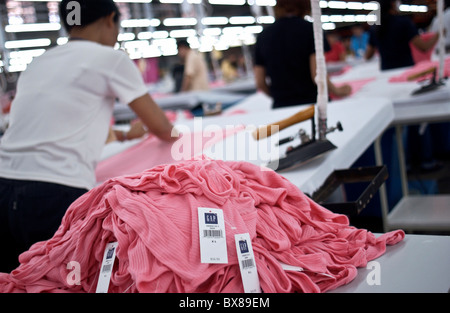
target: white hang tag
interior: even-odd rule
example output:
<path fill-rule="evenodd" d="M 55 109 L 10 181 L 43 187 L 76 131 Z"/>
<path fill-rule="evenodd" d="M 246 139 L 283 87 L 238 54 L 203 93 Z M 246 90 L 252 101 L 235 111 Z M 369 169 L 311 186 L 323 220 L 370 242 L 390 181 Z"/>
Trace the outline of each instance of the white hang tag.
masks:
<path fill-rule="evenodd" d="M 114 242 L 112 243 L 108 243 L 106 246 L 102 263 L 99 277 L 97 285 L 96 293 L 108 293 L 108 290 L 110 282 L 113 267 L 115 259 L 116 251 L 119 242 Z"/>
<path fill-rule="evenodd" d="M 244 234 L 236 234 L 235 238 L 237 253 L 240 269 L 244 290 L 245 293 L 261 293 L 260 284 L 256 264 L 251 242 L 250 234 L 246 233 Z"/>
<path fill-rule="evenodd" d="M 225 227 L 223 211 L 219 209 L 208 208 L 204 208 L 198 207 L 199 230 L 201 263 L 217 263 L 224 264 L 228 263 L 227 249 Z"/>

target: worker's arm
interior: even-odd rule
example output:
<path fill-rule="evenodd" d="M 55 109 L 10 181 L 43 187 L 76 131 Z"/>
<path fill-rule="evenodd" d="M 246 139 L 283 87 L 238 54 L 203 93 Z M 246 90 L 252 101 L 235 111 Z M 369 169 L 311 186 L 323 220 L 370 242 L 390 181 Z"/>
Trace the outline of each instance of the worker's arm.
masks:
<path fill-rule="evenodd" d="M 345 84 L 341 86 L 337 86 L 330 80 L 328 74 L 327 76 L 327 85 L 329 95 L 330 93 L 338 97 L 345 97 L 350 95 L 352 90 L 350 85 L 346 84 Z M 311 76 L 313 81 L 316 82 L 317 69 L 316 56 L 315 54 L 311 54 L 310 57 L 310 66 Z"/>
<path fill-rule="evenodd" d="M 376 51 L 374 47 L 372 45 L 368 44 L 366 48 L 365 56 L 365 60 L 370 60 L 375 55 L 375 51 Z"/>
<path fill-rule="evenodd" d="M 418 49 L 424 52 L 429 50 L 429 49 L 433 48 L 439 39 L 439 33 L 435 33 L 429 40 L 423 40 L 420 35 L 416 35 L 411 41 L 412 44 Z"/>
<path fill-rule="evenodd" d="M 183 78 L 182 84 L 181 91 L 189 91 L 190 89 L 190 88 L 192 81 L 192 77 L 190 75 L 186 75 L 186 73 Z"/>
<path fill-rule="evenodd" d="M 256 86 L 258 90 L 260 90 L 267 95 L 270 96 L 270 91 L 266 81 L 266 71 L 264 67 L 262 66 L 257 65 L 255 66 L 254 67 L 254 73 Z"/>
<path fill-rule="evenodd" d="M 162 140 L 172 142 L 178 139 L 178 132 L 174 128 L 171 122 L 169 121 L 164 112 L 155 102 L 148 93 L 136 99 L 129 104 L 130 108 L 134 111 L 140 120 L 150 133 L 152 133 Z"/>

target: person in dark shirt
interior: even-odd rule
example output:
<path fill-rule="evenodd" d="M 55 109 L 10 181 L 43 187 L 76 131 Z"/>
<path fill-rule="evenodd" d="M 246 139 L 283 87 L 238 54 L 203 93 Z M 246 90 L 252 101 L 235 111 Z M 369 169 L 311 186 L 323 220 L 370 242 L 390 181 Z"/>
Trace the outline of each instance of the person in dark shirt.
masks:
<path fill-rule="evenodd" d="M 380 25 L 374 25 L 369 32 L 369 43 L 366 52 L 366 59 L 371 59 L 378 49 L 381 60 L 381 70 L 386 70 L 404 67 L 413 66 L 414 62 L 410 46 L 411 44 L 421 51 L 426 51 L 433 48 L 438 40 L 439 35 L 437 32 L 429 41 L 424 41 L 420 36 L 417 28 L 411 19 L 405 16 L 398 15 L 398 11 L 395 0 L 380 0 L 381 19 Z"/>
<path fill-rule="evenodd" d="M 302 0 L 278 0 L 275 9 L 276 21 L 259 35 L 255 47 L 255 64 L 254 71 L 257 88 L 273 98 L 273 108 L 313 103 L 317 102 L 317 87 L 315 83 L 316 69 L 316 61 L 313 26 L 311 22 L 306 21 L 304 17 L 310 10 L 310 2 Z M 351 87 L 347 85 L 337 87 L 328 80 L 328 91 L 339 97 L 348 96 L 351 92 Z"/>

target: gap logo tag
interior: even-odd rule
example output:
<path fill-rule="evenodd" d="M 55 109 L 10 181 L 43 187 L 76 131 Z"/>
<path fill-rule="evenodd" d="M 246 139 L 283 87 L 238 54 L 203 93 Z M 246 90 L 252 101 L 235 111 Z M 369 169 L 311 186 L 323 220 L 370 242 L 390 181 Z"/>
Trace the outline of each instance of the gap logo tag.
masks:
<path fill-rule="evenodd" d="M 216 213 L 205 213 L 205 224 L 218 224 L 218 220 L 217 215 Z"/>
<path fill-rule="evenodd" d="M 242 254 L 249 253 L 249 250 L 248 245 L 246 240 L 239 240 L 239 247 Z"/>

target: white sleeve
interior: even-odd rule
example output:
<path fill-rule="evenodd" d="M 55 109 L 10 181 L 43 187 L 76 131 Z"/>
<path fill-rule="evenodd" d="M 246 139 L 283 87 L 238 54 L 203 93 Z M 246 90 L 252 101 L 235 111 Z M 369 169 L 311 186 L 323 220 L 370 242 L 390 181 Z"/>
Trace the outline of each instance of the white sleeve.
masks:
<path fill-rule="evenodd" d="M 120 57 L 110 78 L 110 88 L 113 93 L 122 103 L 127 104 L 149 92 L 145 84 L 142 76 L 137 67 L 127 55 L 123 54 L 124 55 Z"/>

